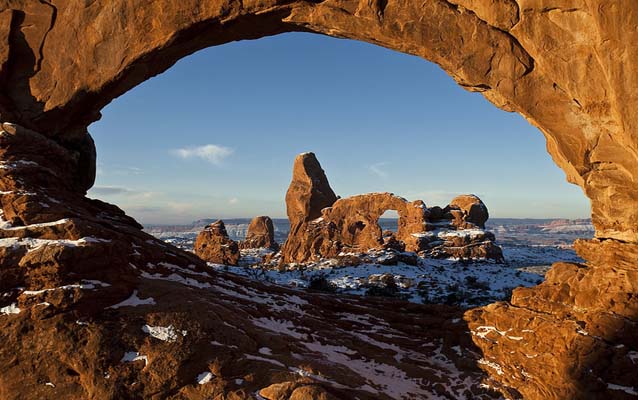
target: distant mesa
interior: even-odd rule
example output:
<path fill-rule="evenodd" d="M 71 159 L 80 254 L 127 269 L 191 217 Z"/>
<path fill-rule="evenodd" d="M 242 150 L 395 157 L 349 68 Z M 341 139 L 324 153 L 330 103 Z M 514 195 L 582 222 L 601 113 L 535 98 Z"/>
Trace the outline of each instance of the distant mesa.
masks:
<path fill-rule="evenodd" d="M 205 261 L 211 263 L 231 265 L 238 265 L 240 254 L 238 243 L 229 238 L 224 222 L 219 220 L 206 227 L 197 236 L 194 247 L 195 254 Z"/>

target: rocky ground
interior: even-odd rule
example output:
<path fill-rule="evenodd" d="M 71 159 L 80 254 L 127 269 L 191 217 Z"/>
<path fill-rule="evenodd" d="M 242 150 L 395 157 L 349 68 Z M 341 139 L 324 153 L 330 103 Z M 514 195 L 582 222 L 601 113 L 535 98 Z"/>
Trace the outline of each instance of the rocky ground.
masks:
<path fill-rule="evenodd" d="M 376 250 L 361 254 L 343 254 L 339 257 L 325 259 L 303 265 L 295 265 L 279 268 L 277 256 L 267 265 L 262 264 L 263 256 L 276 253 L 268 248 L 254 249 L 242 249 L 239 265 L 209 264 L 213 269 L 292 288 L 319 291 L 337 295 L 348 294 L 396 298 L 422 304 L 448 304 L 465 308 L 483 305 L 500 300 L 509 300 L 513 288 L 528 287 L 542 283 L 545 274 L 552 264 L 559 261 L 582 262 L 572 248 L 560 245 L 568 228 L 562 227 L 574 225 L 568 221 L 560 225 L 555 221 L 552 226 L 558 226 L 557 231 L 542 231 L 551 221 L 539 221 L 535 224 L 527 220 L 520 220 L 519 224 L 508 221 L 503 225 L 498 220 L 492 224 L 507 234 L 506 245 L 501 245 L 505 259 L 501 262 L 490 260 L 463 261 L 452 259 L 436 259 L 420 257 L 413 253 L 400 253 L 390 250 Z M 192 252 L 196 233 L 186 227 L 166 227 L 154 226 L 151 232 L 171 244 Z M 234 233 L 233 240 L 243 240 L 247 224 L 236 220 L 234 224 L 227 224 L 228 231 Z M 279 236 L 285 237 L 285 220 L 278 220 Z M 385 221 L 381 224 L 386 228 L 397 228 L 391 221 Z M 406 257 L 411 258 L 410 263 L 402 262 Z M 556 243 L 551 245 L 536 244 L 542 242 Z M 516 236 L 517 231 L 521 233 L 517 240 Z"/>

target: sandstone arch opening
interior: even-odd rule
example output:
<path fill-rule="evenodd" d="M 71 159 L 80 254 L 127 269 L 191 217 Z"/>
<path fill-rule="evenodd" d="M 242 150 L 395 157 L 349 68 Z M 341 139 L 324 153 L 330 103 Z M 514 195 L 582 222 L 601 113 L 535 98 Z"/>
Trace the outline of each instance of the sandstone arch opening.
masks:
<path fill-rule="evenodd" d="M 251 215 L 271 215 L 273 207 L 254 210 L 238 215 L 238 207 L 250 202 L 241 191 L 241 187 L 261 186 L 259 201 L 269 200 L 283 207 L 282 194 L 288 182 L 290 159 L 280 159 L 280 171 L 267 166 L 255 171 L 236 173 L 232 171 L 242 162 L 241 158 L 246 151 L 241 143 L 248 141 L 240 134 L 228 135 L 231 131 L 246 132 L 251 129 L 243 124 L 239 112 L 244 113 L 249 109 L 257 110 L 252 117 L 260 123 L 260 130 L 277 132 L 269 137 L 269 158 L 278 159 L 278 147 L 285 148 L 291 142 L 304 150 L 319 147 L 319 151 L 331 158 L 355 159 L 359 170 L 375 179 L 357 193 L 378 191 L 390 182 L 399 178 L 396 174 L 391 178 L 392 166 L 382 154 L 375 157 L 374 161 L 363 158 L 354 158 L 347 144 L 327 146 L 322 152 L 322 143 L 332 143 L 354 125 L 348 125 L 341 131 L 334 125 L 324 127 L 321 120 L 344 120 L 337 110 L 341 108 L 347 108 L 347 104 L 337 102 L 333 107 L 325 103 L 325 96 L 330 99 L 349 96 L 350 102 L 362 102 L 363 97 L 367 97 L 376 104 L 385 104 L 385 117 L 373 120 L 380 126 L 382 119 L 390 120 L 393 126 L 378 127 L 375 131 L 370 124 L 365 125 L 367 129 L 363 134 L 372 136 L 369 145 L 371 150 L 378 148 L 373 138 L 384 137 L 396 128 L 396 118 L 392 117 L 393 112 L 399 113 L 405 121 L 411 118 L 406 109 L 412 111 L 412 115 L 422 114 L 421 107 L 393 107 L 388 103 L 383 103 L 383 87 L 379 86 L 376 94 L 365 92 L 365 85 L 370 85 L 370 76 L 377 78 L 387 66 L 383 64 L 373 68 L 369 67 L 369 76 L 360 73 L 352 74 L 343 73 L 340 81 L 332 83 L 328 80 L 322 80 L 323 73 L 320 68 L 313 69 L 311 64 L 321 62 L 312 57 L 312 53 L 325 54 L 327 46 L 322 47 L 322 42 L 336 42 L 344 49 L 342 53 L 331 54 L 327 59 L 338 60 L 321 67 L 331 70 L 337 69 L 359 71 L 362 65 L 348 64 L 347 57 L 352 53 L 357 53 L 364 63 L 372 61 L 379 62 L 380 58 L 389 59 L 388 63 L 397 63 L 394 57 L 401 56 L 375 47 L 307 34 L 286 34 L 286 35 L 218 47 L 203 51 L 193 56 L 198 62 L 183 62 L 169 70 L 166 74 L 143 85 L 115 102 L 105 110 L 105 117 L 92 127 L 98 147 L 122 147 L 118 144 L 123 140 L 128 140 L 131 158 L 140 153 L 150 154 L 154 151 L 158 159 L 173 156 L 171 165 L 166 163 L 162 172 L 164 181 L 179 181 L 179 196 L 175 197 L 168 206 L 149 204 L 154 193 L 162 192 L 161 188 L 147 187 L 140 188 L 137 183 L 131 183 L 132 187 L 123 187 L 121 197 L 106 197 L 105 199 L 122 205 L 135 201 L 130 209 L 137 218 L 140 212 L 151 211 L 140 216 L 145 224 L 149 215 L 156 219 L 150 221 L 150 225 L 167 224 L 161 218 L 176 216 L 176 222 L 169 227 L 151 226 L 149 232 L 185 249 L 192 249 L 196 246 L 195 239 L 204 226 L 220 218 L 224 220 L 229 239 L 236 241 L 235 255 L 231 257 L 224 253 L 217 257 L 212 257 L 207 261 L 239 264 L 239 268 L 230 271 L 255 278 L 255 269 L 246 271 L 244 267 L 257 265 L 265 254 L 242 248 L 242 243 Z M 394 133 L 395 142 L 411 141 L 413 151 L 399 144 L 387 143 L 383 148 L 388 152 L 409 152 L 399 159 L 405 164 L 398 168 L 401 175 L 408 178 L 408 187 L 424 185 L 440 184 L 430 171 L 435 171 L 445 164 L 444 171 L 437 174 L 453 182 L 458 179 L 457 192 L 481 190 L 500 180 L 510 181 L 514 185 L 522 181 L 517 175 L 518 171 L 514 168 L 505 169 L 499 166 L 499 158 L 523 160 L 526 156 L 525 152 L 514 153 L 514 145 L 507 145 L 511 139 L 511 131 L 518 132 L 527 123 L 516 120 L 491 117 L 483 129 L 478 123 L 454 126 L 449 121 L 454 119 L 455 115 L 446 114 L 445 108 L 451 110 L 455 107 L 461 107 L 466 110 L 476 108 L 480 110 L 469 114 L 474 118 L 488 118 L 480 97 L 466 93 L 452 85 L 450 80 L 436 68 L 418 59 L 412 59 L 403 65 L 406 70 L 402 79 L 393 84 L 408 87 L 399 93 L 409 103 L 427 102 L 429 108 L 439 104 L 428 116 L 427 122 L 417 126 L 428 140 L 420 145 L 414 135 Z M 505 252 L 512 252 L 515 256 L 506 255 L 505 259 L 512 266 L 503 277 L 496 271 L 487 271 L 488 267 L 468 268 L 467 263 L 472 264 L 476 259 L 501 260 L 501 251 L 498 246 L 494 246 L 494 237 L 482 233 L 477 236 L 447 236 L 439 241 L 434 241 L 432 247 L 423 249 L 427 254 L 443 261 L 431 261 L 423 271 L 408 267 L 409 273 L 391 269 L 366 271 L 352 274 L 350 270 L 344 270 L 328 279 L 327 288 L 349 291 L 353 290 L 361 294 L 374 292 L 359 285 L 351 284 L 348 279 L 354 278 L 368 280 L 369 276 L 393 272 L 400 290 L 393 294 L 417 302 L 439 304 L 443 303 L 471 307 L 487 304 L 495 300 L 509 300 L 513 289 L 519 286 L 532 286 L 541 282 L 545 271 L 552 262 L 563 259 L 579 261 L 573 252 L 567 254 L 557 251 L 546 253 L 535 252 L 536 248 L 529 246 L 505 248 Z M 295 55 L 286 61 L 317 81 L 316 85 L 324 87 L 331 94 L 327 96 L 312 88 L 316 102 L 307 99 L 295 101 L 307 109 L 322 109 L 320 119 L 311 119 L 303 125 L 317 138 L 313 139 L 298 128 L 286 128 L 287 123 L 295 127 L 295 118 L 285 117 L 274 118 L 277 128 L 270 127 L 270 115 L 277 109 L 288 109 L 290 102 L 285 99 L 279 100 L 274 92 L 280 90 L 279 83 L 287 81 L 296 81 L 296 75 L 277 74 L 277 70 L 288 71 L 280 65 L 268 60 L 274 57 L 286 57 L 285 46 L 292 47 L 288 51 Z M 260 86 L 261 77 L 246 78 L 241 82 L 235 82 L 233 87 L 223 85 L 233 73 L 244 75 L 250 71 L 250 67 L 235 66 L 234 70 L 225 68 L 222 61 L 234 58 L 245 60 L 246 66 L 261 65 L 263 72 L 269 76 L 272 83 L 264 87 Z M 161 118 L 165 115 L 183 115 L 194 121 L 203 113 L 214 117 L 215 123 L 211 131 L 205 130 L 205 136 L 188 133 L 199 130 L 197 126 L 185 124 L 183 118 L 171 122 Z M 411 252 L 417 250 L 404 232 L 399 240 L 382 237 L 383 225 L 379 233 L 379 239 L 371 237 L 361 242 L 376 243 L 401 251 L 407 250 Z M 273 280 L 284 285 L 292 284 L 296 287 L 305 283 L 311 287 L 314 275 L 302 272 L 305 276 L 300 278 L 290 274 L 274 277 L 268 272 L 257 274 L 257 278 Z M 118 172 L 108 180 L 104 180 L 105 164 L 100 162 L 102 175 L 98 177 L 97 188 L 90 192 L 99 194 L 99 190 L 114 191 L 121 187 L 119 181 L 126 171 Z M 373 263 L 409 265 L 417 264 L 415 257 L 380 253 L 373 258 Z M 192 147 L 188 145 L 209 143 L 212 152 L 227 148 L 230 155 L 222 164 L 201 156 L 198 160 L 197 151 L 204 151 L 206 146 Z M 477 159 L 482 158 L 483 151 L 487 151 L 487 156 L 497 160 L 482 168 L 495 168 L 495 172 L 481 179 L 478 186 L 474 173 Z M 367 232 L 379 222 L 379 217 L 371 220 L 352 220 L 348 229 L 352 238 L 361 236 L 363 232 Z M 403 159 L 413 160 L 430 146 L 437 148 L 436 153 L 455 154 L 454 161 L 437 159 L 433 154 L 424 161 L 419 160 L 411 164 Z M 436 205 L 436 199 L 447 197 L 441 204 L 442 209 L 455 195 L 439 193 L 435 190 L 428 193 L 411 193 L 425 200 L 430 207 Z M 524 191 L 532 187 L 540 187 L 549 185 L 550 180 L 540 175 L 535 167 L 526 184 L 513 191 Z M 128 120 L 131 126 L 119 131 L 109 121 L 116 121 L 119 126 L 125 118 L 110 115 L 122 115 L 133 110 L 141 104 L 145 103 L 145 117 L 135 110 L 135 119 Z M 348 119 L 360 124 L 378 113 L 350 107 Z M 357 74 L 364 77 L 359 79 L 362 86 L 352 86 L 351 92 L 362 91 L 363 95 L 359 97 L 340 93 L 339 84 L 356 81 Z M 188 204 L 199 197 L 211 204 L 199 204 L 203 212 L 193 215 L 181 214 L 184 210 L 190 211 L 186 205 L 180 206 L 179 202 Z M 527 149 L 535 148 L 541 152 L 541 139 L 532 128 L 523 128 L 536 140 L 523 145 Z M 430 100 L 420 94 L 423 90 L 435 90 L 431 82 L 444 79 L 449 84 L 436 86 L 437 96 Z M 141 174 L 137 165 L 128 178 L 143 185 L 148 181 L 148 175 Z M 505 235 L 518 236 L 506 222 L 492 218 L 498 225 L 494 225 Z M 446 98 L 444 92 L 456 89 L 455 95 L 480 99 L 461 105 L 458 99 L 464 97 Z M 252 93 L 250 98 L 243 100 L 245 104 L 236 110 L 226 108 L 228 103 L 236 103 L 245 98 L 231 93 Z M 180 76 L 202 76 L 202 81 L 193 82 L 192 86 L 185 86 L 179 81 Z M 344 188 L 352 193 L 350 186 L 355 182 L 363 180 L 361 175 L 355 176 L 344 182 L 339 192 L 344 194 Z M 220 174 L 235 182 L 228 194 L 221 190 L 228 181 L 215 182 Z M 209 76 L 206 70 L 197 64 L 205 66 L 216 64 L 220 78 L 216 79 Z M 408 81 L 416 81 L 423 75 L 424 71 L 438 78 L 419 84 L 408 85 Z M 433 283 L 425 283 L 415 277 L 423 275 L 440 275 L 441 279 Z M 472 131 L 484 137 L 480 140 L 454 133 L 454 130 Z M 277 141 L 280 132 L 294 129 L 299 139 L 292 139 L 284 133 L 280 133 L 286 142 Z M 163 100 L 173 87 L 180 87 L 180 92 L 170 96 L 173 101 L 167 105 Z M 216 90 L 231 94 L 230 98 L 223 101 L 216 100 Z M 167 142 L 165 138 L 174 138 L 173 132 L 180 129 L 184 131 L 178 136 L 180 141 Z M 465 263 L 459 272 L 449 266 L 459 260 Z M 288 230 L 287 222 L 278 222 L 275 214 L 275 227 L 284 227 L 286 234 Z M 513 198 L 507 201 L 491 194 L 492 199 L 501 203 L 514 203 Z M 452 137 L 448 140 L 439 137 L 438 130 L 446 131 Z M 560 186 L 566 186 L 561 175 L 552 170 Z M 154 150 L 148 143 L 158 144 L 166 141 L 165 147 Z M 499 146 L 501 152 L 492 154 L 485 148 Z M 366 154 L 365 143 L 357 143 L 359 152 Z M 208 190 L 216 193 L 217 198 L 201 196 Z M 428 171 L 421 174 L 409 174 L 405 172 L 418 169 Z M 322 129 L 328 131 L 332 129 L 338 131 L 332 136 L 321 133 Z M 266 180 L 269 174 L 282 177 L 278 181 Z M 295 84 L 287 86 L 286 93 L 295 93 Z M 286 112 L 293 115 L 303 110 L 294 107 Z M 133 142 L 127 130 L 134 131 L 137 141 Z M 247 54 L 252 52 L 262 56 L 250 59 Z M 444 121 L 451 126 L 435 125 L 437 121 Z M 224 247 L 229 242 L 224 238 L 218 243 Z M 115 169 L 125 169 L 120 160 Z M 158 168 L 154 165 L 145 165 L 142 169 Z M 355 262 L 351 259 L 334 261 L 349 263 Z M 230 136 L 236 136 L 236 142 L 227 141 Z M 258 146 L 263 149 L 264 143 L 258 138 Z M 349 273 L 351 277 L 345 280 L 341 275 Z M 418 97 L 418 101 L 410 101 L 412 95 Z M 204 170 L 204 176 L 192 170 Z M 111 167 L 117 160 L 107 160 Z M 279 243 L 283 243 L 285 236 L 279 236 Z M 287 262 L 297 262 L 301 260 L 290 258 Z M 540 222 L 533 229 L 541 230 Z M 304 90 L 308 91 L 308 84 L 303 84 Z M 535 163 L 531 161 L 520 165 L 530 165 Z M 422 183 L 415 182 L 419 177 L 423 179 Z M 452 247 L 457 247 L 456 251 L 448 251 Z M 463 146 L 458 145 L 458 141 L 465 142 Z M 334 178 L 334 169 L 329 174 Z M 203 97 L 202 93 L 213 93 Z M 537 203 L 544 204 L 540 198 Z M 265 48 L 269 58 L 265 57 Z M 179 93 L 185 93 L 181 99 Z M 344 250 L 345 254 L 353 250 Z M 269 195 L 277 198 L 268 199 Z M 526 209 L 533 209 L 531 204 Z M 447 258 L 454 259 L 448 263 Z M 234 219 L 241 216 L 245 219 Z M 189 155 L 184 158 L 180 154 Z M 202 186 L 202 182 L 210 183 Z M 260 153 L 262 158 L 267 155 Z M 244 133 L 248 138 L 250 133 Z M 211 107 L 216 111 L 209 111 Z M 221 214 L 225 212 L 234 214 Z"/>
<path fill-rule="evenodd" d="M 399 215 L 397 210 L 387 210 L 380 216 L 378 222 L 381 228 L 384 233 L 384 237 L 392 234 L 396 234 L 398 232 L 399 220 Z"/>
<path fill-rule="evenodd" d="M 27 239 L 72 241 L 63 257 L 51 255 L 48 269 L 27 276 L 11 275 L 15 285 L 33 289 L 69 282 L 69 273 L 92 279 L 106 271 L 139 283 L 139 272 L 131 272 L 133 242 L 157 264 L 162 262 L 149 250 L 162 247 L 138 232 L 139 226 L 115 208 L 82 197 L 93 181 L 94 149 L 85 128 L 109 101 L 193 51 L 232 40 L 254 38 L 289 31 L 309 31 L 373 42 L 435 61 L 467 89 L 479 91 L 499 107 L 521 113 L 545 134 L 549 152 L 571 181 L 581 186 L 592 202 L 592 215 L 597 239 L 576 243 L 588 264 L 558 263 L 551 272 L 550 282 L 535 288 L 516 291 L 511 301 L 473 310 L 465 315 L 476 342 L 485 354 L 482 364 L 495 381 L 530 398 L 556 397 L 571 398 L 610 394 L 635 394 L 636 373 L 617 373 L 618 369 L 630 372 L 636 344 L 634 323 L 638 314 L 628 299 L 633 299 L 638 212 L 634 171 L 638 171 L 634 84 L 634 59 L 612 56 L 635 53 L 636 4 L 592 2 L 567 10 L 532 2 L 519 9 L 518 3 L 509 1 L 486 5 L 468 1 L 432 1 L 416 6 L 411 3 L 304 3 L 233 5 L 160 2 L 152 8 L 123 2 L 106 9 L 95 3 L 75 2 L 56 4 L 16 1 L 0 13 L 6 28 L 1 34 L 7 49 L 0 56 L 0 75 L 4 89 L 0 105 L 2 117 L 19 125 L 3 124 L 3 166 L 2 209 L 7 220 L 23 222 L 8 258 L 13 265 L 22 262 L 37 269 L 38 263 L 27 254 Z M 23 292 L 13 307 L 3 308 L 3 315 L 27 323 L 19 309 L 29 305 Z M 125 298 L 122 284 L 111 279 L 112 298 Z M 65 384 L 74 397 L 83 397 L 82 385 Z M 79 240 L 96 232 L 109 237 L 109 241 Z M 126 21 L 126 28 L 115 32 L 107 21 Z M 128 347 L 123 331 L 114 331 L 111 337 Z M 114 254 L 108 264 L 88 254 Z M 166 257 L 187 267 L 185 254 Z M 186 383 L 167 379 L 167 387 L 183 388 Z M 3 362 L 17 377 L 15 362 Z M 547 336 L 540 341 L 528 332 L 541 332 Z M 32 225 L 57 223 L 67 229 Z M 83 266 L 88 259 L 93 267 L 91 276 Z M 200 273 L 205 270 L 197 260 L 190 260 Z M 25 388 L 13 387 L 6 393 L 18 393 Z M 111 306 L 98 297 L 95 304 Z M 135 360 L 139 352 L 121 360 Z M 109 389 L 99 389 L 107 398 Z M 153 276 L 170 277 L 155 271 Z M 568 351 L 557 351 L 553 344 Z"/>

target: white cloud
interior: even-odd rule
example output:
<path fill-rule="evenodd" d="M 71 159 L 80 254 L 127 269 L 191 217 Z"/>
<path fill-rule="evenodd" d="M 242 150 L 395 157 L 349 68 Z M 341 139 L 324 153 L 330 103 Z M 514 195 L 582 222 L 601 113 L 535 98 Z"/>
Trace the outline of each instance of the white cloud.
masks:
<path fill-rule="evenodd" d="M 367 169 L 371 172 L 376 175 L 380 178 L 386 178 L 388 177 L 388 173 L 383 168 L 389 164 L 388 162 L 381 162 L 379 163 L 378 163 L 367 166 Z"/>
<path fill-rule="evenodd" d="M 235 197 L 230 199 L 229 199 L 228 203 L 231 205 L 235 205 L 235 204 L 239 203 L 239 199 Z"/>
<path fill-rule="evenodd" d="M 201 146 L 194 146 L 172 150 L 171 153 L 184 159 L 195 158 L 199 158 L 216 165 L 220 165 L 224 160 L 234 152 L 233 149 L 226 147 L 213 144 L 209 144 Z"/>

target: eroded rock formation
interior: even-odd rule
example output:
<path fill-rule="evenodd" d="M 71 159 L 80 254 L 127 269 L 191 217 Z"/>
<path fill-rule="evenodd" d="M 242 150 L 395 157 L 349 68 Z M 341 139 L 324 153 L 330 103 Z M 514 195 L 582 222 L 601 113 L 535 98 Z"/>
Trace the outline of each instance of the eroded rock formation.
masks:
<path fill-rule="evenodd" d="M 295 158 L 292 179 L 286 198 L 288 213 L 291 218 L 291 231 L 282 249 L 282 263 L 304 263 L 324 258 L 335 258 L 341 253 L 364 253 L 373 249 L 391 248 L 401 252 L 405 251 L 421 253 L 428 256 L 439 258 L 477 259 L 481 258 L 502 259 L 502 250 L 494 244 L 494 235 L 481 229 L 488 217 L 488 209 L 476 195 L 464 195 L 456 197 L 444 210 L 439 207 L 428 208 L 422 200 L 410 201 L 390 193 L 371 193 L 336 199 L 324 172 L 313 153 L 305 153 Z M 399 215 L 397 232 L 383 232 L 379 222 L 380 217 L 388 210 L 395 210 Z M 308 157 L 312 160 L 313 172 L 309 174 L 306 165 Z M 326 199 L 325 192 L 330 193 L 330 197 Z"/>
<path fill-rule="evenodd" d="M 460 228 L 471 228 L 476 227 L 485 229 L 485 223 L 489 218 L 489 213 L 487 208 L 480 198 L 475 195 L 461 195 L 454 198 L 446 208 L 445 210 L 454 216 L 454 225 Z M 462 214 L 457 214 L 459 210 Z"/>
<path fill-rule="evenodd" d="M 484 355 L 481 365 L 495 380 L 530 399 L 627 397 L 638 391 L 635 361 L 637 329 L 635 258 L 638 239 L 638 115 L 635 110 L 638 99 L 638 3 L 631 1 L 581 0 L 502 0 L 498 1 L 448 0 L 375 2 L 330 0 L 321 2 L 295 1 L 246 2 L 183 0 L 162 0 L 154 2 L 62 0 L 58 1 L 6 0 L 0 2 L 0 116 L 31 130 L 3 124 L 0 178 L 0 200 L 6 221 L 2 228 L 2 289 L 0 394 L 5 398 L 109 398 L 161 396 L 213 397 L 223 392 L 246 398 L 253 390 L 291 378 L 281 366 L 259 369 L 224 346 L 215 384 L 194 386 L 192 377 L 212 350 L 199 351 L 213 338 L 228 346 L 231 337 L 241 342 L 245 354 L 251 354 L 268 336 L 251 329 L 249 321 L 267 317 L 232 295 L 206 292 L 174 282 L 221 281 L 229 278 L 205 278 L 201 262 L 140 232 L 138 225 L 115 207 L 83 197 L 95 177 L 95 150 L 86 128 L 111 100 L 193 52 L 212 45 L 292 31 L 315 32 L 374 43 L 436 62 L 466 89 L 480 92 L 499 108 L 520 113 L 544 134 L 552 158 L 590 199 L 597 240 L 577 244 L 586 265 L 556 264 L 547 282 L 534 289 L 516 290 L 511 304 L 500 303 L 470 312 L 465 316 Z M 422 308 L 410 315 L 403 307 L 404 325 L 393 315 L 390 324 L 411 340 L 400 343 L 402 349 L 410 348 L 409 364 L 386 360 L 411 377 L 424 373 L 409 366 L 437 353 L 414 340 L 432 343 L 447 333 L 438 330 L 451 315 L 437 312 L 423 320 Z M 137 328 L 144 322 L 182 325 L 201 334 L 184 336 L 178 352 L 163 352 Z M 78 283 L 80 279 L 101 279 L 112 285 L 95 290 L 75 286 L 40 293 L 37 299 L 12 288 L 41 289 Z M 156 297 L 156 305 L 106 311 L 102 308 L 135 295 Z M 312 304 L 313 319 L 294 320 L 300 327 L 312 320 L 338 324 L 340 317 Z M 325 375 L 345 385 L 366 380 L 349 375 L 345 366 L 336 373 Z M 122 365 L 117 358 L 139 348 L 149 359 Z M 386 317 L 361 302 L 352 312 L 377 315 L 380 325 Z M 352 345 L 355 341 L 322 330 L 332 344 Z M 354 351 L 381 357 L 385 350 L 364 344 Z M 228 373 L 250 382 L 244 390 L 232 385 Z M 273 353 L 284 366 L 288 362 L 276 348 Z M 419 332 L 404 331 L 418 320 Z M 224 328 L 220 316 L 238 329 Z M 380 396 L 358 391 L 359 398 Z M 278 314 L 269 324 L 287 318 Z M 436 392 L 451 388 L 441 383 Z M 184 269 L 175 273 L 169 265 Z M 323 346 L 328 342 L 312 337 Z"/>
<path fill-rule="evenodd" d="M 478 385 L 485 376 L 476 366 L 476 351 L 458 310 L 447 307 L 405 305 L 401 315 L 394 315 L 392 303 L 367 299 L 337 299 L 296 292 L 213 271 L 198 257 L 162 242 L 143 232 L 138 224 L 114 206 L 86 198 L 69 184 L 79 166 L 70 152 L 41 134 L 5 123 L 0 133 L 0 199 L 4 212 L 0 223 L 0 398 L 4 399 L 102 399 L 157 398 L 205 399 L 209 398 L 252 399 L 263 390 L 264 398 L 344 399 L 392 399 L 403 396 L 430 396 L 443 392 L 452 397 L 467 396 L 486 399 L 494 396 Z M 222 222 L 208 229 L 214 237 L 225 236 Z"/>
<path fill-rule="evenodd" d="M 239 245 L 234 240 L 230 239 L 222 220 L 218 220 L 203 229 L 197 236 L 194 246 L 194 251 L 196 255 L 206 262 L 229 265 L 238 265 L 240 254 Z"/>
<path fill-rule="evenodd" d="M 249 249 L 266 248 L 274 250 L 278 250 L 279 246 L 275 239 L 274 225 L 270 217 L 266 216 L 259 216 L 252 219 L 249 225 L 245 240 L 240 243 L 240 248 L 245 249 Z"/>

